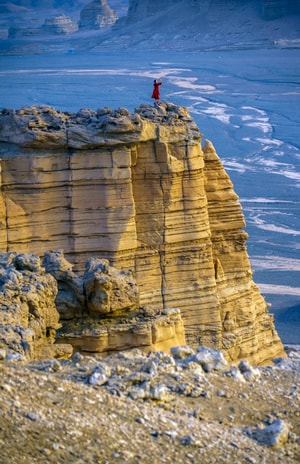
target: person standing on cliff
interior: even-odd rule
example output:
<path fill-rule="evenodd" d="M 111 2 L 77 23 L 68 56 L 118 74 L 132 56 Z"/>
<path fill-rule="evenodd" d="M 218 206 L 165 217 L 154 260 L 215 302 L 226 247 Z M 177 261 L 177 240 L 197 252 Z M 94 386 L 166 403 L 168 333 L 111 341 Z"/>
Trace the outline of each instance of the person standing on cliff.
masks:
<path fill-rule="evenodd" d="M 155 100 L 154 103 L 155 106 L 159 106 L 160 102 L 160 85 L 162 85 L 162 80 L 159 81 L 155 79 L 153 85 L 153 90 L 151 98 L 152 98 Z"/>

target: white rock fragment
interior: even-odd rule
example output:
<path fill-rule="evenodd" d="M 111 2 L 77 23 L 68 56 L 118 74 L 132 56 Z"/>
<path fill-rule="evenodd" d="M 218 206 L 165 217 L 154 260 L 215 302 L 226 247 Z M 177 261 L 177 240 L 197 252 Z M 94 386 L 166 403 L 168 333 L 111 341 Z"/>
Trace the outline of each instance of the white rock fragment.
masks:
<path fill-rule="evenodd" d="M 148 393 L 146 388 L 133 387 L 128 390 L 128 395 L 131 399 L 136 400 L 141 399 L 145 399 Z"/>
<path fill-rule="evenodd" d="M 275 421 L 271 424 L 263 429 L 256 430 L 252 432 L 252 436 L 261 444 L 276 449 L 281 447 L 286 444 L 288 440 L 289 428 L 285 421 L 280 419 Z"/>
<path fill-rule="evenodd" d="M 247 360 L 244 360 L 240 362 L 238 367 L 243 376 L 244 376 L 245 380 L 252 381 L 260 378 L 261 375 L 259 369 L 255 367 L 251 366 Z"/>
<path fill-rule="evenodd" d="M 96 371 L 90 376 L 89 380 L 89 384 L 92 385 L 103 385 L 108 381 L 108 377 L 105 374 L 101 372 Z"/>
<path fill-rule="evenodd" d="M 220 371 L 226 367 L 227 363 L 221 351 L 201 346 L 197 348 L 197 353 L 191 357 L 193 362 L 200 364 L 205 372 L 209 372 L 213 370 Z"/>
<path fill-rule="evenodd" d="M 187 357 L 195 354 L 194 350 L 191 347 L 187 345 L 183 346 L 179 346 L 171 348 L 171 354 L 173 355 L 174 359 L 183 359 L 187 358 Z"/>
<path fill-rule="evenodd" d="M 163 385 L 158 385 L 153 388 L 151 392 L 151 399 L 162 402 L 169 402 L 173 400 L 174 398 L 167 387 Z"/>
<path fill-rule="evenodd" d="M 237 381 L 244 382 L 245 382 L 245 378 L 238 368 L 239 367 L 234 366 L 230 366 L 228 370 L 226 370 L 224 374 L 229 377 Z"/>

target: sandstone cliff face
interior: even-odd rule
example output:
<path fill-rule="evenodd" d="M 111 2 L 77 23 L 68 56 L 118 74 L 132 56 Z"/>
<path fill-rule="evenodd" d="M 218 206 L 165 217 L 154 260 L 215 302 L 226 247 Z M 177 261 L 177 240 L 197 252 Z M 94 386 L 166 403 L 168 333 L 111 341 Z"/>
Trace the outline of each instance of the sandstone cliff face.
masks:
<path fill-rule="evenodd" d="M 136 348 L 144 352 L 161 350 L 169 352 L 172 347 L 185 344 L 185 338 L 183 322 L 178 309 L 153 309 L 140 306 L 139 291 L 137 284 L 130 270 L 120 271 L 109 265 L 108 260 L 96 258 L 89 258 L 85 266 L 85 271 L 82 277 L 72 270 L 73 266 L 65 258 L 61 249 L 53 252 L 46 252 L 42 262 L 46 271 L 54 277 L 58 287 L 58 293 L 55 301 L 60 317 L 61 326 L 56 335 L 57 344 L 70 344 L 78 351 L 103 355 L 113 352 Z"/>
<path fill-rule="evenodd" d="M 179 309 L 154 310 L 150 308 L 140 307 L 138 287 L 130 271 L 120 271 L 110 266 L 107 260 L 91 258 L 87 261 L 83 277 L 78 276 L 72 269 L 72 265 L 64 257 L 62 250 L 46 252 L 42 260 L 34 254 L 0 253 L 0 360 L 66 358 L 71 356 L 74 348 L 78 351 L 102 355 L 134 348 L 138 348 L 142 351 L 169 351 L 173 346 L 185 345 L 184 328 Z"/>
<path fill-rule="evenodd" d="M 133 271 L 139 288 L 140 304 L 161 308 L 179 308 L 183 318 L 187 342 L 192 346 L 205 345 L 223 350 L 226 357 L 235 360 L 247 357 L 252 362 L 261 363 L 284 352 L 275 328 L 272 315 L 268 313 L 267 305 L 254 282 L 247 253 L 244 217 L 232 185 L 210 141 L 201 146 L 201 135 L 193 120 L 185 108 L 165 103 L 158 110 L 144 104 L 132 114 L 123 108 L 113 111 L 103 107 L 97 111 L 82 110 L 75 114 L 58 112 L 49 107 L 25 108 L 17 111 L 3 110 L 0 116 L 1 163 L 0 246 L 2 250 L 41 254 L 50 249 L 63 249 L 68 260 L 74 264 L 75 272 L 83 272 L 87 258 L 103 258 L 119 269 Z"/>

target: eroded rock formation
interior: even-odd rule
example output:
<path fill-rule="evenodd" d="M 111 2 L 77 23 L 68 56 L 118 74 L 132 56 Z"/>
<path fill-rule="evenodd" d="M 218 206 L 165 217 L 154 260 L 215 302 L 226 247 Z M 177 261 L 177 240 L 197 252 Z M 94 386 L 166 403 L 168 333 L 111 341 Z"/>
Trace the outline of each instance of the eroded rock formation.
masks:
<path fill-rule="evenodd" d="M 70 34 L 76 32 L 78 29 L 78 25 L 74 22 L 67 15 L 61 14 L 62 15 L 57 15 L 47 18 L 44 23 L 41 27 L 28 28 L 16 27 L 11 27 L 9 30 L 9 38 L 32 37 L 34 36 L 51 35 L 53 34 L 58 35 Z"/>
<path fill-rule="evenodd" d="M 233 360 L 248 358 L 251 362 L 262 363 L 284 351 L 274 325 L 273 317 L 253 280 L 246 245 L 247 236 L 243 214 L 232 184 L 211 143 L 207 140 L 202 148 L 200 131 L 186 109 L 166 102 L 158 110 L 144 104 L 131 115 L 124 107 L 113 111 L 104 107 L 97 111 L 81 110 L 76 114 L 59 112 L 50 107 L 34 107 L 17 110 L 3 110 L 0 115 L 1 165 L 2 172 L 0 206 L 1 223 L 0 234 L 0 246 L 3 250 L 42 254 L 50 249 L 63 249 L 67 260 L 73 264 L 76 272 L 83 272 L 86 261 L 90 258 L 108 259 L 111 265 L 125 271 L 133 270 L 139 289 L 141 307 L 150 303 L 154 308 L 179 308 L 183 318 L 187 342 L 192 346 L 205 345 L 223 350 L 226 357 Z"/>
<path fill-rule="evenodd" d="M 72 266 L 64 257 L 62 250 L 46 252 L 42 261 L 34 254 L 5 253 L 0 255 L 0 359 L 20 359 L 67 358 L 71 356 L 74 348 L 78 351 L 103 355 L 116 351 L 137 348 L 145 352 L 162 350 L 169 351 L 172 347 L 185 344 L 184 326 L 178 309 L 155 310 L 150 308 L 140 307 L 138 288 L 131 271 L 120 271 L 110 266 L 107 260 L 91 258 L 87 261 L 84 276 L 80 277 L 72 271 Z"/>
<path fill-rule="evenodd" d="M 64 257 L 62 250 L 57 250 L 53 252 L 46 252 L 43 261 L 44 268 L 56 279 L 58 286 L 58 292 L 55 302 L 60 315 L 62 326 L 57 335 L 57 342 L 62 343 L 70 343 L 78 351 L 89 353 L 97 353 L 103 355 L 116 351 L 120 351 L 136 347 L 145 352 L 161 350 L 168 351 L 175 346 L 185 344 L 184 326 L 178 309 L 165 309 L 161 311 L 153 308 L 140 306 L 138 286 L 130 270 L 120 271 L 110 265 L 106 259 L 90 258 L 86 263 L 84 275 L 80 277 L 72 270 L 72 266 Z"/>
<path fill-rule="evenodd" d="M 80 18 L 79 27 L 82 29 L 99 29 L 111 26 L 116 22 L 117 18 L 116 14 L 108 5 L 106 0 L 95 0 L 90 3 L 83 8 L 80 14 Z"/>
<path fill-rule="evenodd" d="M 42 27 L 42 29 L 45 33 L 52 34 L 69 34 L 77 31 L 78 30 L 78 26 L 75 22 L 71 21 L 70 17 L 67 16 L 63 14 L 59 15 L 56 15 L 46 19 Z"/>
<path fill-rule="evenodd" d="M 58 291 L 56 281 L 41 265 L 39 257 L 29 254 L 6 253 L 0 255 L 0 347 L 3 357 L 3 350 L 8 357 L 20 356 L 29 359 L 48 357 L 69 357 L 72 353 L 72 347 L 65 345 L 54 345 L 56 330 L 60 327 L 59 314 L 55 305 L 55 299 Z"/>

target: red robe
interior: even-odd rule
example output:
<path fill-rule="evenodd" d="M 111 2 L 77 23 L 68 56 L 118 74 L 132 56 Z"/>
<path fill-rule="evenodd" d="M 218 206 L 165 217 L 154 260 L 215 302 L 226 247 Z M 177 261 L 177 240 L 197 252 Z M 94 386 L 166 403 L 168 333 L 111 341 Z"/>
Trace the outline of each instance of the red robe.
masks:
<path fill-rule="evenodd" d="M 161 99 L 160 98 L 160 91 L 159 86 L 163 83 L 159 82 L 156 82 L 153 84 L 154 86 L 153 92 L 151 98 L 153 98 L 157 100 Z"/>

